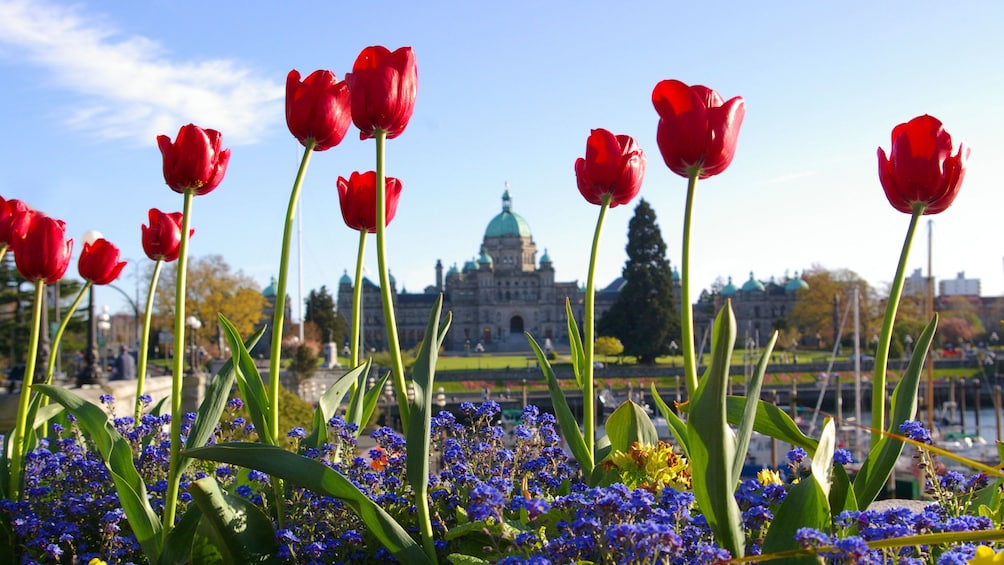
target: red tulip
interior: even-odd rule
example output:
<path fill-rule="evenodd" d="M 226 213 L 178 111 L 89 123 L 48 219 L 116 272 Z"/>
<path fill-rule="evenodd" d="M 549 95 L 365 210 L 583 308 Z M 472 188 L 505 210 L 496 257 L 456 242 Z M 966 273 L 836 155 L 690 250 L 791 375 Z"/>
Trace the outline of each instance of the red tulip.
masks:
<path fill-rule="evenodd" d="M 109 284 L 117 278 L 127 263 L 119 260 L 120 252 L 116 246 L 104 238 L 100 238 L 93 243 L 85 243 L 78 262 L 78 272 L 82 278 L 98 285 Z"/>
<path fill-rule="evenodd" d="M 287 76 L 286 89 L 286 121 L 290 131 L 304 146 L 310 139 L 315 142 L 314 151 L 323 151 L 339 144 L 344 137 L 351 122 L 351 116 L 348 85 L 346 81 L 339 82 L 334 74 L 327 70 L 317 70 L 312 73 L 301 83 L 299 71 L 291 70 Z"/>
<path fill-rule="evenodd" d="M 12 247 L 15 255 L 15 264 L 22 277 L 32 283 L 42 279 L 47 283 L 52 283 L 62 278 L 70 262 L 73 241 L 66 239 L 65 225 L 63 221 L 38 214 L 28 228 L 23 239 L 15 241 Z"/>
<path fill-rule="evenodd" d="M 403 47 L 393 52 L 382 46 L 366 47 L 356 59 L 351 73 L 346 76 L 350 92 L 352 120 L 360 130 L 360 139 L 372 138 L 377 130 L 386 131 L 388 139 L 393 139 L 403 132 L 413 113 L 417 89 L 417 69 L 415 56 L 411 47 Z"/>
<path fill-rule="evenodd" d="M 738 134 L 745 114 L 745 104 L 742 98 L 737 96 L 725 102 L 717 92 L 701 85 L 689 86 L 677 80 L 663 80 L 657 84 L 652 93 L 652 101 L 660 118 L 657 131 L 657 142 L 666 164 L 675 173 L 688 178 L 694 169 L 701 179 L 716 175 L 724 171 L 733 161 Z"/>
<path fill-rule="evenodd" d="M 141 225 L 142 235 L 142 245 L 147 256 L 153 260 L 161 260 L 168 262 L 176 260 L 180 252 L 182 221 L 183 217 L 182 212 L 164 213 L 155 208 L 151 208 L 148 214 L 150 226 Z M 193 228 L 188 235 L 194 234 Z"/>
<path fill-rule="evenodd" d="M 879 178 L 888 199 L 894 208 L 905 213 L 913 213 L 915 205 L 924 205 L 923 214 L 937 214 L 949 207 L 957 195 L 963 180 L 970 148 L 963 143 L 959 144 L 957 153 L 953 156 L 953 143 L 950 134 L 943 129 L 942 122 L 930 115 L 922 115 L 893 128 L 891 150 L 888 158 L 882 147 L 878 148 Z"/>
<path fill-rule="evenodd" d="M 23 238 L 33 219 L 36 217 L 37 213 L 21 200 L 16 199 L 12 199 L 0 203 L 0 244 L 6 244 L 11 247 L 15 241 Z"/>
<path fill-rule="evenodd" d="M 575 163 L 575 169 L 579 191 L 590 203 L 600 205 L 605 195 L 610 195 L 610 207 L 626 204 L 632 200 L 640 191 L 645 170 L 646 160 L 644 153 L 632 137 L 624 135 L 615 135 L 604 129 L 593 129 L 587 141 L 585 158 L 578 158 Z"/>
<path fill-rule="evenodd" d="M 190 123 L 180 128 L 176 141 L 172 143 L 169 137 L 164 135 L 158 136 L 158 144 L 163 156 L 163 170 L 166 183 L 175 191 L 181 193 L 191 190 L 197 195 L 204 195 L 215 189 L 223 179 L 230 157 L 230 149 L 221 150 L 222 136 L 217 130 L 203 129 Z"/>
<path fill-rule="evenodd" d="M 344 221 L 349 227 L 360 231 L 365 230 L 371 233 L 376 232 L 376 175 L 374 171 L 363 173 L 353 172 L 348 180 L 339 176 L 337 183 L 341 209 Z M 391 177 L 386 177 L 386 221 L 385 226 L 389 224 L 395 214 L 402 186 L 398 179 Z"/>

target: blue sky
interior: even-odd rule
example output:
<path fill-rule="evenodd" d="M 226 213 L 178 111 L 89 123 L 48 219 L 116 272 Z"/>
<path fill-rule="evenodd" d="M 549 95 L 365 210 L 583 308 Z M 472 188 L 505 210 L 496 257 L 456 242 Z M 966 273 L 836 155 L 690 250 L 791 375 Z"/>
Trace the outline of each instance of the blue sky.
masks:
<path fill-rule="evenodd" d="M 1004 251 L 1000 215 L 1004 207 L 1004 77 L 1003 2 L 977 1 L 951 7 L 936 2 L 785 2 L 749 3 L 605 2 L 257 2 L 0 0 L 0 156 L 0 196 L 20 199 L 65 222 L 77 242 L 86 230 L 98 229 L 133 261 L 117 284 L 131 294 L 147 287 L 139 230 L 150 207 L 179 211 L 182 198 L 164 185 L 155 138 L 190 122 L 220 130 L 233 153 L 226 179 L 215 192 L 195 200 L 193 255 L 217 254 L 264 285 L 277 273 L 283 217 L 301 149 L 284 125 L 284 81 L 288 70 L 348 72 L 358 52 L 367 45 L 412 46 L 418 58 L 419 86 L 415 114 L 405 133 L 387 144 L 388 173 L 401 179 L 405 190 L 389 233 L 388 257 L 399 286 L 415 292 L 434 282 L 434 262 L 461 263 L 477 255 L 487 222 L 500 211 L 504 183 L 509 183 L 514 209 L 530 223 L 539 252 L 549 251 L 560 280 L 586 280 L 589 247 L 598 208 L 585 202 L 576 190 L 573 166 L 592 127 L 634 136 L 649 157 L 642 195 L 654 208 L 674 266 L 679 263 L 686 181 L 665 168 L 655 141 L 657 118 L 649 97 L 658 80 L 673 78 L 746 98 L 747 112 L 734 162 L 726 172 L 699 184 L 694 220 L 692 285 L 705 289 L 717 279 L 780 278 L 815 265 L 853 270 L 881 289 L 891 280 L 909 219 L 888 205 L 877 179 L 876 148 L 889 146 L 892 127 L 926 112 L 941 119 L 951 134 L 974 148 L 965 182 L 953 208 L 933 218 L 933 265 L 936 278 L 980 277 L 984 295 L 1004 295 Z M 334 290 L 343 271 L 353 269 L 358 235 L 342 224 L 335 185 L 338 176 L 373 169 L 375 147 L 351 129 L 343 144 L 313 157 L 302 193 L 303 293 L 326 284 Z M 604 285 L 620 274 L 633 203 L 609 212 L 600 249 L 597 283 Z M 927 267 L 926 221 L 913 248 L 909 269 Z M 98 302 L 127 311 L 116 292 L 100 288 Z M 295 252 L 289 293 L 298 299 Z M 367 264 L 375 279 L 375 250 L 370 247 Z"/>

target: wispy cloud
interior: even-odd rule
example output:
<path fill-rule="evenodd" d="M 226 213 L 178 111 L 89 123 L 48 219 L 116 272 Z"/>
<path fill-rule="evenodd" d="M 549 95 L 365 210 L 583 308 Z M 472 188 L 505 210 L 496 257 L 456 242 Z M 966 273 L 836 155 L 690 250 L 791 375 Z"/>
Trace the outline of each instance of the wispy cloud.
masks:
<path fill-rule="evenodd" d="M 0 56 L 9 62 L 26 63 L 44 68 L 54 86 L 82 96 L 72 109 L 66 108 L 66 123 L 73 127 L 92 131 L 104 139 L 125 139 L 148 145 L 159 133 L 174 136 L 180 126 L 189 122 L 223 131 L 227 145 L 255 143 L 283 114 L 275 108 L 284 94 L 283 85 L 255 75 L 254 71 L 230 60 L 170 61 L 170 53 L 157 42 L 142 36 L 127 36 L 100 18 L 83 14 L 81 10 L 37 0 L 0 0 Z"/>

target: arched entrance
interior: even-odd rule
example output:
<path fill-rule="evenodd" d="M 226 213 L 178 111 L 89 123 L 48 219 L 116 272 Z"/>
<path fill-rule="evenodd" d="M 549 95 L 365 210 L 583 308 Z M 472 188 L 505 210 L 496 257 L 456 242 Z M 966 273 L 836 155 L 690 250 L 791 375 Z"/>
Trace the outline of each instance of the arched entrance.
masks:
<path fill-rule="evenodd" d="M 517 315 L 518 316 L 513 316 L 510 320 L 510 326 L 509 330 L 510 334 L 520 335 L 524 333 L 524 322 L 522 317 Z"/>

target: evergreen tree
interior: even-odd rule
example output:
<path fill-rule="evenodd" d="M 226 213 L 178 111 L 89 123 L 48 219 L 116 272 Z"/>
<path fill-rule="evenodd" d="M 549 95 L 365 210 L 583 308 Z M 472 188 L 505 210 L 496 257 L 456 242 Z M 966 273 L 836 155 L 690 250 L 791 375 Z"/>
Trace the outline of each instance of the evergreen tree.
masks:
<path fill-rule="evenodd" d="M 669 345 L 671 341 L 680 339 L 679 319 L 673 293 L 672 272 L 666 256 L 666 248 L 653 210 L 645 200 L 641 199 L 629 224 L 626 262 L 622 272 L 625 283 L 614 303 L 599 321 L 599 335 L 616 337 L 624 344 L 624 354 L 636 357 L 639 363 L 652 364 L 657 356 L 669 353 Z"/>
<path fill-rule="evenodd" d="M 322 343 L 333 342 L 341 344 L 347 334 L 347 325 L 343 317 L 336 312 L 335 301 L 324 285 L 318 290 L 311 290 L 306 299 L 306 308 L 304 316 L 305 321 L 315 323 L 320 331 Z"/>

